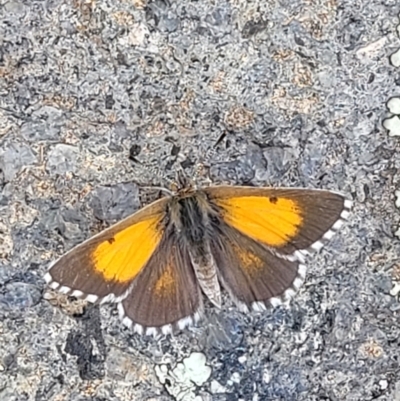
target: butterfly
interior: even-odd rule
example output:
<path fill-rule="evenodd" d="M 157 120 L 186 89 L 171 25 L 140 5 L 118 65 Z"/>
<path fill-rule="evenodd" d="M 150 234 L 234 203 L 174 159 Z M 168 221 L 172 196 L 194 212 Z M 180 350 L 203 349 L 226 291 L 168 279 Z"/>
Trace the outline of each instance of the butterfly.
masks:
<path fill-rule="evenodd" d="M 306 272 L 305 257 L 314 251 L 319 251 L 349 217 L 352 202 L 341 194 L 325 190 L 282 188 L 267 188 L 232 186 L 214 186 L 199 188 L 185 184 L 174 193 L 152 203 L 72 249 L 51 265 L 44 278 L 51 289 L 94 303 L 117 303 L 120 317 L 123 323 L 138 333 L 147 335 L 168 334 L 196 323 L 203 315 L 203 294 L 217 307 L 221 309 L 223 289 L 227 292 L 241 311 L 263 311 L 269 306 L 276 306 L 292 298 L 304 281 Z"/>

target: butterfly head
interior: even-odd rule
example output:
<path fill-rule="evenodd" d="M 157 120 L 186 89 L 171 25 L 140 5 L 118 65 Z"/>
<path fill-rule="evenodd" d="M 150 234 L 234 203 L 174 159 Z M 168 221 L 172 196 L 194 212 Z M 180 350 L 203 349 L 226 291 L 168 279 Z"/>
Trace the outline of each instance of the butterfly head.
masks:
<path fill-rule="evenodd" d="M 176 173 L 176 181 L 174 190 L 177 194 L 181 194 L 190 193 L 195 189 L 195 185 L 193 181 L 187 176 L 183 169 L 178 169 Z"/>

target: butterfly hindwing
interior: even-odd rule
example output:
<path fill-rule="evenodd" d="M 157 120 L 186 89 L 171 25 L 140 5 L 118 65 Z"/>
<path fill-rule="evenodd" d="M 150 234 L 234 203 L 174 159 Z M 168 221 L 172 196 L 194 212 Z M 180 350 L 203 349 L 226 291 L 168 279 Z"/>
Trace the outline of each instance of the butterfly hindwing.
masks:
<path fill-rule="evenodd" d="M 119 308 L 120 315 L 126 325 L 134 328 L 139 333 L 154 334 L 159 331 L 166 333 L 172 332 L 175 328 L 181 329 L 199 319 L 202 308 L 202 300 L 198 283 L 196 279 L 189 252 L 185 245 L 179 242 L 175 231 L 171 230 L 166 233 L 159 247 L 155 252 L 139 276 L 135 279 L 127 297 L 120 303 Z"/>
<path fill-rule="evenodd" d="M 224 287 L 239 304 L 242 308 L 249 307 L 259 310 L 270 304 L 276 305 L 286 298 L 290 298 L 301 285 L 305 277 L 306 269 L 303 263 L 295 258 L 285 258 L 277 256 L 264 245 L 243 234 L 236 229 L 222 223 L 218 228 L 218 234 L 211 243 L 211 250 L 218 267 L 219 276 Z"/>

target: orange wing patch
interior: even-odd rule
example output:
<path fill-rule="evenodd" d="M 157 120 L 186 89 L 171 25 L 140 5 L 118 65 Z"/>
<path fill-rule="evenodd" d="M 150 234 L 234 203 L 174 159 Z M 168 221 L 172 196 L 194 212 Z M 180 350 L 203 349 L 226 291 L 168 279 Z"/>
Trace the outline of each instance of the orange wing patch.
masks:
<path fill-rule="evenodd" d="M 285 246 L 293 238 L 297 235 L 303 222 L 303 218 L 300 205 L 292 199 L 276 197 L 245 196 L 241 197 L 234 197 L 221 199 L 215 198 L 214 202 L 223 209 L 223 217 L 226 223 L 255 240 L 274 247 Z"/>
<path fill-rule="evenodd" d="M 176 290 L 176 278 L 173 271 L 171 264 L 168 264 L 167 266 L 161 275 L 158 279 L 155 285 L 155 291 L 156 295 L 161 297 L 166 293 L 170 294 L 171 292 L 175 292 Z"/>
<path fill-rule="evenodd" d="M 264 268 L 265 262 L 253 252 L 247 249 L 241 248 L 236 244 L 232 242 L 232 248 L 234 252 L 240 261 L 243 268 L 251 274 L 256 274 L 259 270 Z"/>
<path fill-rule="evenodd" d="M 133 280 L 149 260 L 152 255 L 159 244 L 162 236 L 162 232 L 158 227 L 161 218 L 157 216 L 136 223 L 121 231 L 117 232 L 114 236 L 98 245 L 94 250 L 92 254 L 92 259 L 95 270 L 103 276 L 105 280 L 110 281 L 125 282 Z"/>

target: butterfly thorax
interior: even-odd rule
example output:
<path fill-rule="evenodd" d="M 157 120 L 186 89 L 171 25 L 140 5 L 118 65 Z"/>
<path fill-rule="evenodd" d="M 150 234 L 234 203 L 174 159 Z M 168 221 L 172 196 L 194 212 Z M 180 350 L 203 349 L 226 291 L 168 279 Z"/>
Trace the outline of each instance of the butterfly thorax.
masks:
<path fill-rule="evenodd" d="M 221 306 L 221 294 L 216 265 L 210 250 L 210 242 L 213 229 L 211 226 L 217 224 L 216 213 L 206 196 L 204 192 L 194 190 L 193 188 L 178 192 L 178 195 L 172 197 L 169 206 L 169 212 L 170 220 L 167 224 L 169 230 L 173 231 L 182 246 L 188 249 L 193 268 L 200 285 L 203 291 L 213 304 L 219 307 Z"/>

